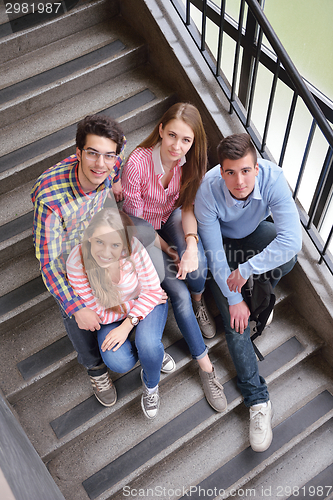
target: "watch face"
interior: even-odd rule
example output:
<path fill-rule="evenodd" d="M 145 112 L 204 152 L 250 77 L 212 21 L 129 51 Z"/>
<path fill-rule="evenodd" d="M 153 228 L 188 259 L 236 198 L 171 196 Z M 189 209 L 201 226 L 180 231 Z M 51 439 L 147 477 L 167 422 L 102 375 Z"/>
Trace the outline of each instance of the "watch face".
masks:
<path fill-rule="evenodd" d="M 139 319 L 136 317 L 131 317 L 131 322 L 133 326 L 135 326 L 139 323 Z"/>

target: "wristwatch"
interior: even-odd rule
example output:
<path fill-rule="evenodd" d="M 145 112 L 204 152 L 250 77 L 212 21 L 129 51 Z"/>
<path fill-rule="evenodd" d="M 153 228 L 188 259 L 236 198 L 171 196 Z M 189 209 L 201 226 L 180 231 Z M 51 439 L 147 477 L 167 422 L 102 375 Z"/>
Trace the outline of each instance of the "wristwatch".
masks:
<path fill-rule="evenodd" d="M 137 317 L 136 317 L 132 315 L 127 315 L 128 319 L 130 319 L 131 323 L 133 326 L 137 326 L 139 322 L 139 321 L 143 319 L 141 316 Z"/>

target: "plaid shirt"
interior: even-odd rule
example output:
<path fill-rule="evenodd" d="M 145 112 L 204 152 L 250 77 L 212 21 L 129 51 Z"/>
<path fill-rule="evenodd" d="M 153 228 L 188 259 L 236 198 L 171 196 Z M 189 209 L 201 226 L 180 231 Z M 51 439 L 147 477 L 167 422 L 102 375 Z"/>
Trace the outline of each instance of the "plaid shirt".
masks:
<path fill-rule="evenodd" d="M 122 158 L 118 158 L 112 174 L 94 191 L 87 194 L 83 192 L 78 179 L 78 161 L 76 155 L 72 155 L 44 172 L 37 180 L 31 192 L 31 196 L 34 207 L 34 222 L 33 233 L 36 256 L 39 261 L 43 280 L 50 293 L 58 300 L 65 311 L 70 316 L 85 306 L 84 302 L 74 291 L 68 282 L 66 274 L 66 260 L 72 248 L 81 242 L 83 234 L 91 219 L 103 206 L 108 193 L 112 193 L 111 187 L 113 182 L 119 175 Z"/>

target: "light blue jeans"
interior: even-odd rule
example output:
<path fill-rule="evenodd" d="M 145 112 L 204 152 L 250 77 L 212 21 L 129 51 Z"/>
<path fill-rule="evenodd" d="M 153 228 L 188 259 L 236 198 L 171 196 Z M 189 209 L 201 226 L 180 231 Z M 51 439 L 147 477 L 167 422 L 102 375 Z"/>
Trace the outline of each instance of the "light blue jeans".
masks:
<path fill-rule="evenodd" d="M 266 384 L 264 378 L 259 375 L 258 362 L 250 338 L 251 334 L 249 324 L 242 335 L 230 327 L 230 319 L 229 306 L 227 300 L 223 295 L 219 287 L 213 279 L 209 279 L 209 284 L 223 320 L 227 342 L 230 354 L 237 372 L 237 382 L 243 396 L 245 405 L 249 407 L 269 400 L 269 396 Z M 235 239 L 224 238 L 224 246 L 229 265 L 232 270 L 237 268 L 240 263 L 244 262 L 247 258 L 262 251 L 277 236 L 273 222 L 263 221 L 253 233 L 244 238 L 235 240 Z M 292 269 L 296 261 L 296 256 L 291 261 L 267 273 L 269 277 L 273 287 L 275 287 L 279 280 Z"/>
<path fill-rule="evenodd" d="M 199 239 L 198 252 L 199 266 L 197 270 L 188 274 L 186 280 L 180 280 L 176 278 L 177 270 L 171 259 L 163 252 L 164 269 L 165 275 L 161 285 L 168 295 L 170 299 L 177 324 L 184 338 L 187 343 L 193 359 L 200 359 L 204 357 L 208 351 L 203 340 L 202 334 L 197 321 L 193 310 L 191 296 L 189 290 L 195 294 L 199 294 L 204 291 L 207 274 L 207 263 L 202 244 Z M 171 245 L 175 247 L 180 257 L 181 258 L 186 249 L 186 244 L 181 219 L 181 209 L 176 209 L 170 216 L 167 221 L 157 233 Z M 154 256 L 150 254 L 155 266 Z"/>
<path fill-rule="evenodd" d="M 97 333 L 98 342 L 102 358 L 105 364 L 113 371 L 119 373 L 124 373 L 132 369 L 139 359 L 143 370 L 143 378 L 144 382 L 148 388 L 152 388 L 159 384 L 160 376 L 160 372 L 164 355 L 164 347 L 161 341 L 168 313 L 168 303 L 156 305 L 156 307 L 136 326 L 134 342 L 127 339 L 121 347 L 117 351 L 109 350 L 103 352 L 100 347 L 108 333 L 123 322 L 119 321 L 105 325 L 101 325 L 101 329 Z"/>

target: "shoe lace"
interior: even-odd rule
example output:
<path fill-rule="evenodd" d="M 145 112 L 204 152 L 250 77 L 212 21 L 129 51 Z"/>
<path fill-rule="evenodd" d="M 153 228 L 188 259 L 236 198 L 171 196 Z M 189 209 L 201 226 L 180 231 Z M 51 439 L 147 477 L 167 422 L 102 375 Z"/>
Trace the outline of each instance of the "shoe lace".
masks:
<path fill-rule="evenodd" d="M 156 391 L 155 393 L 149 394 L 147 391 L 144 397 L 145 403 L 147 409 L 156 407 L 158 403 L 158 392 Z"/>
<path fill-rule="evenodd" d="M 95 389 L 99 392 L 103 392 L 111 389 L 112 387 L 112 383 L 108 373 L 106 373 L 99 376 L 94 376 L 96 377 L 90 376 L 90 377 L 92 384 L 97 388 Z"/>
<path fill-rule="evenodd" d="M 221 397 L 221 396 L 223 392 L 223 387 L 218 381 L 215 377 L 209 379 L 209 384 L 212 396 L 214 399 L 217 398 Z"/>
<path fill-rule="evenodd" d="M 201 302 L 198 306 L 198 307 L 195 314 L 197 320 L 201 322 L 203 324 L 208 324 L 209 322 L 209 318 L 205 307 Z"/>
<path fill-rule="evenodd" d="M 254 411 L 251 416 L 251 421 L 252 419 L 253 423 L 254 430 L 262 430 L 263 426 L 263 420 L 265 415 L 264 414 L 261 409 L 260 410 Z"/>

